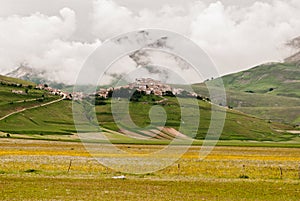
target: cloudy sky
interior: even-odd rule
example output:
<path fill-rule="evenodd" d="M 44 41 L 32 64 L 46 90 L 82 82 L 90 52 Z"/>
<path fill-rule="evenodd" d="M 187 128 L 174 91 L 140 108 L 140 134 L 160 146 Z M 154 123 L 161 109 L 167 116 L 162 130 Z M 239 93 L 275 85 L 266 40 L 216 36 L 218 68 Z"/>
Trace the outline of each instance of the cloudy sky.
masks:
<path fill-rule="evenodd" d="M 159 28 L 177 32 L 189 38 L 199 45 L 211 58 L 217 66 L 221 75 L 249 68 L 255 65 L 272 61 L 281 61 L 296 51 L 284 45 L 287 41 L 300 35 L 300 0 L 249 0 L 245 1 L 235 0 L 218 1 L 208 0 L 201 1 L 197 0 L 164 0 L 160 1 L 132 0 L 52 0 L 51 5 L 39 0 L 0 0 L 0 74 L 4 74 L 18 67 L 20 63 L 26 63 L 33 68 L 47 71 L 52 80 L 73 83 L 82 65 L 88 56 L 104 41 L 112 37 L 126 32 L 144 28 Z"/>

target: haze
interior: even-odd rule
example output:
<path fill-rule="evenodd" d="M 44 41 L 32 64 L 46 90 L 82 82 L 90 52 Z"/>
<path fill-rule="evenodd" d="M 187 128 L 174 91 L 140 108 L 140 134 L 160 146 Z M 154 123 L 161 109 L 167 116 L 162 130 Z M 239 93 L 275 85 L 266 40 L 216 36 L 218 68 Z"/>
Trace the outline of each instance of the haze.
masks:
<path fill-rule="evenodd" d="M 300 35 L 300 1 L 296 0 L 251 1 L 243 2 L 235 0 L 227 1 L 188 1 L 178 0 L 174 1 L 168 0 L 158 2 L 133 0 L 96 0 L 92 1 L 66 0 L 53 0 L 50 5 L 38 0 L 0 0 L 0 74 L 5 74 L 18 67 L 20 63 L 27 63 L 30 67 L 47 71 L 51 80 L 73 84 L 80 69 L 87 57 L 105 40 L 125 32 L 143 28 L 159 28 L 178 32 L 188 37 L 198 44 L 211 58 L 217 66 L 221 75 L 246 69 L 258 64 L 273 61 L 281 61 L 296 51 L 286 46 L 286 42 Z M 123 61 L 127 64 L 134 63 L 130 61 Z"/>

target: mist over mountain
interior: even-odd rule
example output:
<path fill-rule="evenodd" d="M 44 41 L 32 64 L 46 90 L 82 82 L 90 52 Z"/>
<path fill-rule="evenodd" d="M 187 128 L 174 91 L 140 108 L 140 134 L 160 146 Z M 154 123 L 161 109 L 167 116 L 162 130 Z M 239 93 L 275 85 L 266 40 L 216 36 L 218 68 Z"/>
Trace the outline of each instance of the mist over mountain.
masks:
<path fill-rule="evenodd" d="M 49 80 L 48 77 L 47 72 L 44 70 L 40 70 L 32 68 L 25 64 L 19 64 L 21 65 L 14 70 L 6 74 L 6 76 L 10 77 L 17 78 L 24 80 L 33 82 L 37 84 L 46 84 L 52 87 L 60 89 L 65 87 L 66 85 L 67 84 L 57 82 L 52 80 Z"/>
<path fill-rule="evenodd" d="M 105 41 L 119 34 L 146 28 L 164 29 L 176 32 L 183 35 L 192 40 L 202 48 L 212 59 L 218 68 L 221 75 L 246 69 L 251 66 L 271 61 L 281 61 L 292 53 L 285 45 L 287 41 L 299 35 L 300 26 L 299 15 L 300 2 L 293 0 L 280 0 L 264 2 L 256 1 L 249 3 L 234 1 L 230 4 L 220 1 L 194 1 L 177 4 L 170 1 L 164 3 L 160 2 L 153 2 L 145 4 L 156 4 L 157 8 L 153 9 L 144 8 L 144 3 L 140 4 L 141 8 L 133 8 L 125 3 L 115 0 L 97 0 L 85 2 L 90 5 L 87 11 L 85 6 L 72 6 L 72 1 L 59 1 L 60 6 L 46 5 L 52 12 L 48 12 L 38 7 L 26 12 L 28 6 L 11 6 L 7 13 L 0 16 L 0 27 L 1 31 L 0 42 L 1 57 L 0 62 L 0 73 L 5 74 L 14 70 L 21 61 L 26 61 L 33 69 L 45 70 L 49 80 L 71 84 L 75 82 L 75 78 L 84 62 L 91 53 Z M 5 9 L 5 4 L 1 4 L 1 9 Z M 24 10 L 19 13 L 14 10 Z"/>
<path fill-rule="evenodd" d="M 284 60 L 287 63 L 299 63 L 300 61 L 300 36 L 298 37 L 293 39 L 287 43 L 288 46 L 296 50 L 297 52 L 294 54 L 288 57 Z"/>

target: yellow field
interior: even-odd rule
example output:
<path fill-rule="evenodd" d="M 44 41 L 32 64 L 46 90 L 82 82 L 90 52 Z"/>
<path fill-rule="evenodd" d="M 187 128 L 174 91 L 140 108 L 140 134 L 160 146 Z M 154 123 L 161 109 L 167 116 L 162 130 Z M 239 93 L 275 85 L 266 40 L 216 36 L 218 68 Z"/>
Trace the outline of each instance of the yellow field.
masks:
<path fill-rule="evenodd" d="M 299 200 L 300 186 L 300 162 L 300 149 L 294 148 L 233 147 L 216 147 L 206 159 L 202 160 L 198 159 L 200 147 L 195 146 L 190 148 L 176 163 L 167 168 L 154 173 L 142 175 L 125 174 L 126 180 L 113 180 L 113 176 L 122 174 L 99 164 L 85 149 L 81 143 L 56 142 L 33 140 L 22 140 L 4 138 L 0 140 L 0 196 L 0 200 L 179 200 L 184 197 L 189 200 Z M 116 145 L 121 149 L 136 154 L 144 154 L 159 150 L 163 146 L 155 145 Z"/>
<path fill-rule="evenodd" d="M 167 177 L 177 176 L 190 177 L 194 179 L 205 178 L 239 178 L 240 175 L 246 175 L 251 179 L 299 179 L 300 157 L 300 149 L 294 148 L 274 148 L 252 147 L 215 147 L 213 151 L 203 161 L 198 158 L 200 147 L 195 146 L 190 148 L 186 154 L 173 165 L 165 169 L 150 175 L 158 177 L 167 175 Z M 114 171 L 99 164 L 85 149 L 82 144 L 78 143 L 54 142 L 25 140 L 1 139 L 0 144 L 0 171 L 4 172 L 7 174 L 21 173 L 28 169 L 34 169 L 40 171 L 41 174 L 65 174 L 68 169 L 70 161 L 72 162 L 69 174 L 83 175 L 90 174 L 100 175 L 104 173 L 114 174 Z M 154 152 L 162 148 L 162 146 L 156 145 L 116 145 L 121 149 L 134 154 Z M 107 156 L 107 153 L 100 153 L 96 156 Z"/>

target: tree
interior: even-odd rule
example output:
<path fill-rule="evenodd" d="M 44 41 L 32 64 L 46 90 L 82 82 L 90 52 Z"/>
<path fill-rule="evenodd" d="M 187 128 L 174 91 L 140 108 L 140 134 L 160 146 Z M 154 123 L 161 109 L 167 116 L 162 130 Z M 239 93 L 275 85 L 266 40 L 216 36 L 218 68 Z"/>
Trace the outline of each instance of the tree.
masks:
<path fill-rule="evenodd" d="M 142 98 L 145 94 L 145 92 L 143 91 L 139 91 L 135 90 L 130 99 L 130 101 L 138 102 L 140 98 Z"/>
<path fill-rule="evenodd" d="M 164 91 L 164 96 L 174 97 L 175 96 L 172 91 L 166 91 L 165 93 Z"/>

